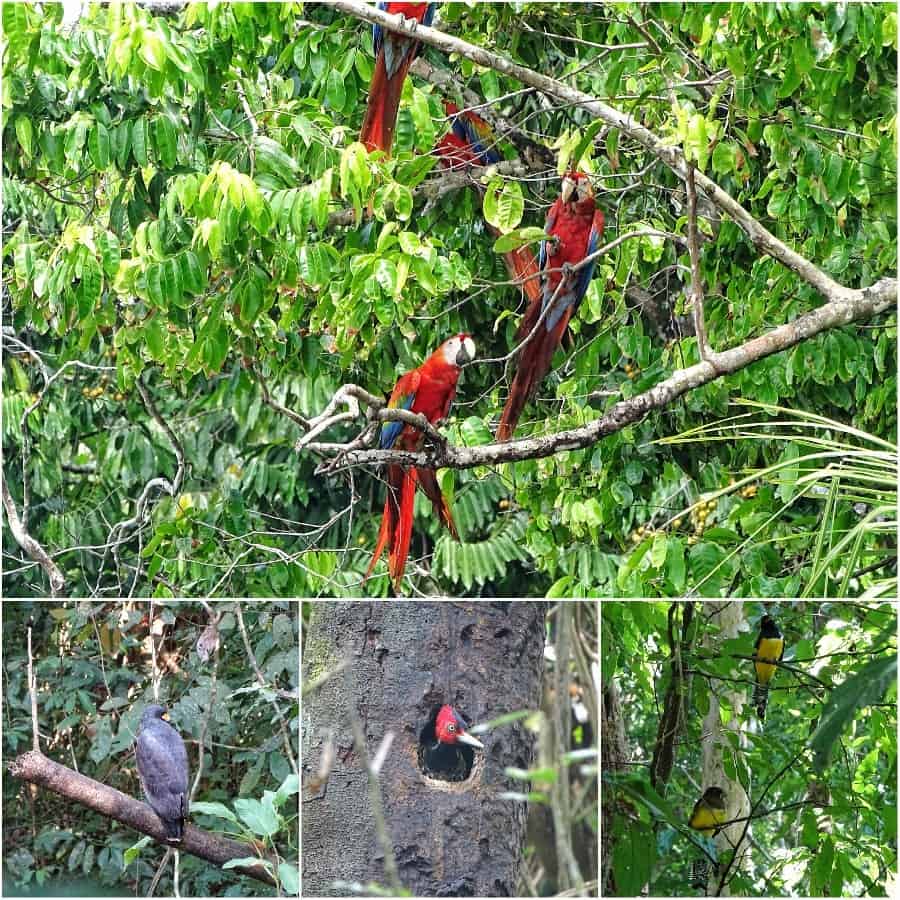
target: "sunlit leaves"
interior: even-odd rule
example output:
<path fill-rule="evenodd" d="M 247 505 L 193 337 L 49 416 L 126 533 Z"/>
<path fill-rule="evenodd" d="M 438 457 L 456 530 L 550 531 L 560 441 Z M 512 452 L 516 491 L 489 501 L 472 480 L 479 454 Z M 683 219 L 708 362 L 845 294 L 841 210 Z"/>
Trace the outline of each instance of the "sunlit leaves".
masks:
<path fill-rule="evenodd" d="M 485 218 L 490 224 L 504 232 L 515 228 L 521 221 L 524 211 L 524 200 L 521 186 L 518 181 L 504 180 L 500 178 L 493 178 L 488 185 L 485 193 L 483 209 Z"/>

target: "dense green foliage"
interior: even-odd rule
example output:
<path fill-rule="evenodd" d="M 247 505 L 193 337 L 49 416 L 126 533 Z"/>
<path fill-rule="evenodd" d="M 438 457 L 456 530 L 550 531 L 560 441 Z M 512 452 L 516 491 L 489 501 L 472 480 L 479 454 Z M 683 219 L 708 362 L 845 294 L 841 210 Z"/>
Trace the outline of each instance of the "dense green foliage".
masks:
<path fill-rule="evenodd" d="M 462 188 L 430 204 L 412 190 L 439 174 L 430 151 L 446 126 L 438 90 L 414 75 L 407 80 L 391 160 L 368 159 L 357 138 L 373 63 L 369 30 L 322 4 L 194 4 L 168 18 L 129 5 L 90 5 L 72 32 L 62 29 L 59 5 L 4 4 L 4 324 L 55 373 L 74 360 L 104 369 L 69 366 L 44 393 L 40 365 L 7 339 L 3 396 L 5 475 L 18 508 L 28 503 L 27 528 L 55 557 L 73 594 L 342 595 L 389 589 L 383 574 L 360 587 L 377 530 L 383 490 L 373 471 L 318 477 L 319 457 L 292 449 L 301 429 L 265 402 L 265 394 L 303 416 L 316 415 L 343 382 L 381 394 L 452 332 L 470 331 L 485 359 L 509 353 L 522 306 L 488 235 L 476 193 Z M 442 473 L 442 485 L 453 495 L 463 543 L 452 543 L 420 505 L 408 577 L 411 589 L 431 593 L 672 595 L 695 589 L 707 595 L 859 594 L 877 585 L 895 548 L 891 528 L 853 528 L 862 519 L 889 520 L 891 475 L 865 467 L 852 491 L 832 472 L 814 492 L 800 487 L 820 465 L 792 427 L 665 446 L 654 441 L 729 418 L 739 398 L 784 407 L 754 409 L 755 422 L 791 421 L 794 408 L 822 415 L 812 439 L 832 442 L 842 426 L 851 427 L 841 458 L 872 439 L 890 461 L 896 417 L 896 333 L 892 316 L 836 329 L 696 391 L 671 407 L 585 450 L 493 470 Z M 861 287 L 896 269 L 895 11 L 890 5 L 446 4 L 440 6 L 437 26 L 608 100 L 684 150 L 767 227 L 843 284 Z M 646 236 L 623 243 L 601 263 L 555 368 L 522 419 L 521 435 L 583 425 L 617 399 L 643 391 L 697 357 L 693 338 L 667 342 L 638 312 L 625 289 L 649 286 L 682 314 L 684 246 Z M 671 172 L 616 129 L 599 131 L 584 110 L 554 106 L 505 76 L 427 49 L 422 53 L 558 155 L 560 170 L 584 144 L 610 237 L 643 227 L 685 233 L 684 188 Z M 761 258 L 735 223 L 711 216 L 703 256 L 710 340 L 719 349 L 739 344 L 822 303 L 815 291 L 771 258 Z M 503 362 L 467 368 L 446 434 L 463 444 L 488 443 L 507 392 Z M 498 180 L 493 219 L 504 229 L 540 225 L 558 190 L 557 171 Z M 114 533 L 113 524 L 133 518 L 147 482 L 176 473 L 174 445 L 135 390 L 138 378 L 185 450 L 186 474 L 176 497 L 152 487 L 142 520 Z M 46 578 L 4 531 L 5 593 L 45 594 Z M 356 223 L 337 225 L 333 215 L 350 207 Z M 326 435 L 348 441 L 363 422 Z"/>
<path fill-rule="evenodd" d="M 630 765 L 623 771 L 603 771 L 603 796 L 610 799 L 611 860 L 615 891 L 605 882 L 601 892 L 608 896 L 692 896 L 704 893 L 687 886 L 691 860 L 700 854 L 695 835 L 685 824 L 710 772 L 725 772 L 730 809 L 743 788 L 750 802 L 735 819 L 752 814 L 749 851 L 743 864 L 730 869 L 728 896 L 889 896 L 896 880 L 897 776 L 897 606 L 841 602 L 745 604 L 741 634 L 727 641 L 717 628 L 723 612 L 696 603 L 692 624 L 683 635 L 684 603 L 670 620 L 667 603 L 603 603 L 600 616 L 604 695 L 615 684 Z M 785 638 L 784 662 L 794 669 L 778 669 L 771 683 L 765 722 L 760 724 L 750 700 L 755 678 L 751 657 L 763 612 L 774 616 Z M 685 705 L 682 726 L 674 737 L 674 763 L 670 777 L 652 786 L 649 761 L 658 747 L 660 718 L 673 674 L 673 648 L 668 644 L 671 626 L 688 680 L 674 700 Z M 719 732 L 706 717 L 717 697 Z M 732 858 L 725 843 L 719 850 L 722 872 Z M 614 733 L 609 717 L 604 722 L 607 736 Z"/>
<path fill-rule="evenodd" d="M 199 828 L 263 847 L 282 860 L 283 895 L 298 891 L 298 776 L 299 604 L 286 601 L 244 606 L 243 616 L 254 655 L 267 685 L 260 687 L 237 627 L 233 604 L 222 602 L 213 607 L 219 614 L 219 651 L 198 655 L 198 642 L 210 621 L 198 604 L 174 603 L 154 607 L 153 618 L 164 634 L 154 634 L 161 677 L 159 695 L 187 746 L 191 788 L 197 775 L 199 740 L 205 740 L 204 772 L 188 821 Z M 31 749 L 32 727 L 27 672 L 27 628 L 31 624 L 41 752 L 60 764 L 136 798 L 143 798 L 132 748 L 144 707 L 154 702 L 148 603 L 4 603 L 4 764 Z M 102 895 L 113 886 L 130 894 L 144 894 L 166 850 L 152 841 L 97 812 L 43 787 L 31 793 L 24 781 L 4 777 L 4 880 L 40 893 Z M 180 896 L 274 896 L 276 889 L 183 852 L 180 865 Z M 168 862 L 157 894 L 172 895 L 172 865 Z M 273 700 L 286 723 L 289 754 L 273 708 Z M 295 695 L 293 703 L 273 692 Z"/>

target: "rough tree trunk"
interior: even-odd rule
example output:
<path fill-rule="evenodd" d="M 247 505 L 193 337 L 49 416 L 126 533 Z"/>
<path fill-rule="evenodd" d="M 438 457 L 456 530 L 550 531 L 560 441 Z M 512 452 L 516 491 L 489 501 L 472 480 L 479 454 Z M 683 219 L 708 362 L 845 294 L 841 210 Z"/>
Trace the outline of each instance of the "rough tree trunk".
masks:
<path fill-rule="evenodd" d="M 460 783 L 425 778 L 418 760 L 419 735 L 442 704 L 451 703 L 473 726 L 508 712 L 539 707 L 546 602 L 396 602 L 315 603 L 305 637 L 304 685 L 321 684 L 304 697 L 302 720 L 303 762 L 303 890 L 306 895 L 336 896 L 350 893 L 333 885 L 336 880 L 389 886 L 383 843 L 375 825 L 363 762 L 353 748 L 353 716 L 363 729 L 370 760 L 388 731 L 395 737 L 379 774 L 386 829 L 402 885 L 418 896 L 514 896 L 525 835 L 526 809 L 522 803 L 499 798 L 503 791 L 528 789 L 504 776 L 505 766 L 528 768 L 532 760 L 533 738 L 519 721 L 479 735 L 486 750 L 476 751 L 471 777 Z M 332 734 L 335 753 L 329 775 L 323 779 L 320 765 Z M 321 683 L 321 679 L 344 663 L 346 667 Z"/>

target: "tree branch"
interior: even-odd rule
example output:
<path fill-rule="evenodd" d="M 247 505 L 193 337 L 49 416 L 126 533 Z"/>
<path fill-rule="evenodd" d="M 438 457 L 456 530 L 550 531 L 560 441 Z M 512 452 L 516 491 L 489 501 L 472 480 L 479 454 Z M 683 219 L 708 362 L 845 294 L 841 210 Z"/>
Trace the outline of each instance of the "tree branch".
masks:
<path fill-rule="evenodd" d="M 91 779 L 48 758 L 38 751 L 30 751 L 15 758 L 9 765 L 9 775 L 45 788 L 151 837 L 164 846 L 168 846 L 164 826 L 149 806 L 113 788 Z M 220 866 L 230 860 L 258 856 L 252 846 L 215 835 L 190 825 L 185 825 L 183 837 L 177 848 Z M 275 882 L 263 866 L 236 866 L 236 871 L 273 886 Z"/>
<path fill-rule="evenodd" d="M 464 469 L 546 457 L 558 452 L 585 449 L 605 437 L 641 420 L 651 411 L 664 408 L 685 393 L 709 383 L 719 377 L 739 371 L 752 363 L 788 349 L 824 331 L 875 315 L 893 308 L 896 302 L 896 279 L 884 278 L 873 286 L 856 291 L 844 291 L 842 298 L 826 304 L 737 347 L 712 355 L 708 359 L 686 369 L 679 370 L 644 393 L 617 403 L 600 418 L 583 427 L 548 435 L 471 447 L 463 447 L 443 442 L 416 452 L 357 448 L 351 444 L 308 442 L 306 449 L 341 458 L 325 466 L 330 471 L 365 465 L 395 464 L 436 468 Z"/>
<path fill-rule="evenodd" d="M 20 519 L 4 475 L 0 481 L 0 492 L 2 492 L 2 503 L 10 529 L 17 543 L 45 572 L 49 580 L 51 597 L 56 597 L 60 596 L 65 586 L 65 579 L 61 571 L 44 548 L 27 530 Z"/>
<path fill-rule="evenodd" d="M 697 193 L 695 185 L 695 169 L 689 165 L 685 181 L 688 204 L 688 244 L 691 263 L 691 304 L 693 321 L 699 355 L 702 360 L 710 359 L 712 350 L 708 342 L 705 321 L 703 285 L 700 264 L 697 217 Z"/>

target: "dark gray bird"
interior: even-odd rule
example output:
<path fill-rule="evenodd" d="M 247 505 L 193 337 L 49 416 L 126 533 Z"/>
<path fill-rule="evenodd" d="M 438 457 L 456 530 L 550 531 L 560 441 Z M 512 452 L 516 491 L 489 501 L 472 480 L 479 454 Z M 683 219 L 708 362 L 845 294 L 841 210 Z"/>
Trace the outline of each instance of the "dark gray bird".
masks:
<path fill-rule="evenodd" d="M 166 711 L 161 705 L 150 705 L 143 712 L 135 750 L 138 772 L 147 801 L 164 825 L 167 841 L 177 843 L 182 839 L 185 818 L 188 812 L 188 788 L 189 772 L 186 750 L 182 739 L 176 730 L 163 719 Z"/>

